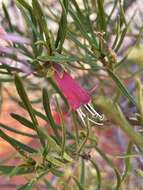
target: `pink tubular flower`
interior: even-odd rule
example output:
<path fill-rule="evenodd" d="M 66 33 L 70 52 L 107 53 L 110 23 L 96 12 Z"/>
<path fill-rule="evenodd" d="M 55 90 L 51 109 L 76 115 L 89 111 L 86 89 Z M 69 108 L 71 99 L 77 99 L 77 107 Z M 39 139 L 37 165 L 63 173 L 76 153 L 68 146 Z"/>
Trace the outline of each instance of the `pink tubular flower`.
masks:
<path fill-rule="evenodd" d="M 55 66 L 54 64 L 55 71 L 54 75 L 54 79 L 59 88 L 67 99 L 69 103 L 69 104 L 74 111 L 78 111 L 77 112 L 84 124 L 85 124 L 85 122 L 86 114 L 83 112 L 82 107 L 84 107 L 83 109 L 87 111 L 91 114 L 92 117 L 87 119 L 96 124 L 102 125 L 102 123 L 98 123 L 92 119 L 97 118 L 100 120 L 103 120 L 103 115 L 101 115 L 95 111 L 93 107 L 90 104 L 91 98 L 87 91 L 80 86 L 67 72 L 63 71 L 61 67 L 60 66 L 56 64 Z"/>

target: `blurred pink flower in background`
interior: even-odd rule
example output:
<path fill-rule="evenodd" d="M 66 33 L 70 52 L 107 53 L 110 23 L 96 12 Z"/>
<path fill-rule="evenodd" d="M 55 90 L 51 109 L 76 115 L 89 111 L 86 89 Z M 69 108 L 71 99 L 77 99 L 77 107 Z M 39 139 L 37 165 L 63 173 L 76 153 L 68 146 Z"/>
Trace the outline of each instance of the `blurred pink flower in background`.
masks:
<path fill-rule="evenodd" d="M 28 38 L 20 36 L 16 34 L 13 34 L 5 32 L 5 31 L 1 26 L 0 29 L 0 39 L 7 41 L 16 42 L 16 43 L 20 43 L 24 44 L 22 43 L 29 44 L 31 43 L 31 40 Z"/>
<path fill-rule="evenodd" d="M 0 29 L 0 53 L 5 54 L 14 55 L 16 59 L 17 60 L 14 60 L 10 58 L 1 56 L 0 59 L 0 63 L 4 65 L 7 65 L 13 68 L 13 67 L 18 69 L 23 72 L 27 74 L 31 74 L 32 73 L 32 69 L 31 68 L 28 64 L 27 59 L 27 57 L 23 55 L 23 54 L 18 51 L 18 48 L 11 47 L 11 44 L 12 42 L 17 43 L 21 43 L 22 45 L 27 44 L 29 44 L 31 42 L 30 39 L 20 36 L 19 36 L 15 34 L 6 33 L 6 32 L 1 26 Z"/>

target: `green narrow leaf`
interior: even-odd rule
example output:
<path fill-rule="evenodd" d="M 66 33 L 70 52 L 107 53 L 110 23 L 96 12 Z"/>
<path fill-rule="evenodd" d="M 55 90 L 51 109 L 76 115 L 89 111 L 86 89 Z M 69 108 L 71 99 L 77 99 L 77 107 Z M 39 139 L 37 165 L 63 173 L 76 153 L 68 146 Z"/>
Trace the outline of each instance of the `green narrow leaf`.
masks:
<path fill-rule="evenodd" d="M 25 164 L 17 165 L 15 166 L 11 172 L 9 172 L 8 177 L 11 178 L 13 176 L 19 175 L 21 171 L 22 172 L 27 172 L 27 174 L 35 172 L 36 161 L 32 159 L 32 158 L 28 156 L 29 157 L 25 156 L 26 162 Z"/>
<path fill-rule="evenodd" d="M 66 129 L 64 121 L 64 117 L 59 105 L 58 99 L 56 98 L 57 109 L 59 114 L 60 114 L 61 122 L 61 126 L 62 140 L 61 148 L 61 152 L 62 158 L 64 156 L 66 145 Z"/>
<path fill-rule="evenodd" d="M 109 69 L 107 69 L 107 71 L 109 75 L 113 80 L 116 84 L 117 86 L 121 91 L 128 99 L 129 101 L 133 103 L 133 105 L 135 105 L 138 109 L 138 106 L 135 100 L 130 94 L 130 93 L 126 87 L 124 85 L 117 75 L 116 75 Z"/>
<path fill-rule="evenodd" d="M 55 168 L 51 168 L 49 169 L 51 173 L 52 171 L 52 174 L 58 177 L 63 177 L 63 173 L 64 175 L 63 171 L 58 170 Z"/>
<path fill-rule="evenodd" d="M 44 183 L 45 183 L 48 189 L 49 190 L 57 190 L 57 188 L 53 187 L 54 186 L 50 183 L 51 182 L 46 179 L 44 179 Z"/>
<path fill-rule="evenodd" d="M 28 50 L 28 48 L 21 44 L 17 44 L 17 47 L 20 48 L 23 52 L 23 54 L 32 59 L 34 59 L 34 57 L 33 53 Z M 31 62 L 28 62 L 28 64 L 31 64 Z M 31 66 L 33 66 L 32 64 Z M 31 28 L 31 25 L 30 26 Z"/>
<path fill-rule="evenodd" d="M 32 7 L 24 0 L 15 0 L 18 2 L 25 8 L 29 11 L 31 12 L 32 11 Z"/>
<path fill-rule="evenodd" d="M 96 38 L 95 32 L 94 32 L 91 21 L 90 21 L 88 13 L 86 15 L 83 13 L 87 11 L 85 10 L 80 9 L 80 8 L 77 2 L 75 1 L 77 0 L 71 0 L 71 2 L 73 6 L 70 6 L 69 12 L 71 16 L 74 21 L 74 23 L 76 27 L 80 32 L 81 33 L 80 38 L 82 34 L 83 39 L 84 38 L 87 39 L 87 40 L 89 43 L 91 47 L 91 49 L 97 52 L 97 54 L 101 53 L 99 52 L 98 41 Z M 75 34 L 73 35 L 75 36 L 80 35 L 77 33 Z M 93 57 L 96 57 L 95 53 L 93 53 Z M 88 9 L 87 12 L 90 12 L 86 5 L 87 10 Z M 68 30 L 71 32 L 71 31 L 69 28 Z M 85 45 L 87 48 L 87 43 Z M 87 2 L 86 0 L 83 2 Z M 74 8 L 71 7 L 75 6 L 74 7 Z M 83 3 L 86 4 L 88 3 Z M 74 9 L 75 7 L 75 11 Z M 79 42 L 78 43 L 79 45 Z"/>
<path fill-rule="evenodd" d="M 49 122 L 49 119 L 42 113 L 34 109 L 33 110 L 34 112 L 36 116 L 37 116 L 47 122 Z M 73 161 L 69 155 L 65 153 L 64 152 L 64 156 L 63 156 L 65 160 L 66 160 L 70 162 L 72 162 Z M 26 109 L 25 108 L 23 104 L 24 103 L 19 102 L 19 104 L 22 108 Z M 69 132 L 67 132 L 70 137 L 73 138 L 74 136 Z M 58 125 L 59 132 L 61 129 Z M 45 137 L 47 137 L 47 134 L 45 134 Z M 53 146 L 54 148 L 54 145 Z"/>
<path fill-rule="evenodd" d="M 61 154 L 63 157 L 65 152 L 66 146 L 66 126 L 65 126 L 63 113 L 62 113 L 60 109 L 60 115 L 61 119 L 62 123 L 61 121 L 62 133 L 62 143 L 61 147 L 62 151 L 61 149 Z"/>
<path fill-rule="evenodd" d="M 80 171 L 80 183 L 82 186 L 83 188 L 85 185 L 85 165 L 84 160 L 85 159 L 81 158 Z"/>
<path fill-rule="evenodd" d="M 44 56 L 40 56 L 39 55 L 38 60 L 46 62 L 49 61 L 62 64 L 63 61 L 63 63 L 66 62 L 70 62 L 68 63 L 72 62 L 76 62 L 80 61 L 79 62 L 81 61 L 85 63 L 87 63 L 91 65 L 93 65 L 98 68 L 100 67 L 95 63 L 96 61 L 97 60 L 93 57 L 89 56 L 79 57 L 75 55 L 65 55 L 57 54 L 53 56 L 47 56 L 49 55 Z"/>
<path fill-rule="evenodd" d="M 73 110 L 72 112 L 72 116 L 73 124 L 75 133 L 74 137 L 75 135 L 74 139 L 75 137 L 76 145 L 76 150 L 78 148 L 79 142 L 79 129 L 78 125 L 77 116 L 75 112 Z"/>
<path fill-rule="evenodd" d="M 54 166 L 59 167 L 64 167 L 65 166 L 64 163 L 53 157 L 54 156 L 47 155 L 46 158 L 46 160 L 53 164 Z"/>
<path fill-rule="evenodd" d="M 125 14 L 124 9 L 120 1 L 119 0 L 120 10 L 120 27 L 122 27 L 123 23 L 126 27 L 127 25 Z"/>
<path fill-rule="evenodd" d="M 50 37 L 49 33 L 50 34 L 49 30 L 47 26 L 47 22 L 46 21 L 45 16 L 39 3 L 38 0 L 32 0 L 33 12 L 33 14 L 36 18 L 39 24 L 41 31 L 45 34 L 47 45 L 49 49 L 49 54 L 51 55 L 52 51 L 51 40 L 50 42 Z"/>
<path fill-rule="evenodd" d="M 41 48 L 40 48 L 41 50 L 39 50 L 35 43 L 37 42 L 37 39 L 38 41 L 40 37 L 41 39 L 42 34 L 40 35 L 39 31 L 37 29 L 37 22 L 34 15 L 33 16 L 32 7 L 29 8 L 31 9 L 25 10 L 25 7 L 23 6 L 19 3 L 17 3 L 17 7 L 19 8 L 22 15 L 26 24 L 27 28 L 29 28 L 30 31 L 32 31 L 33 42 L 32 47 L 33 51 L 31 55 L 31 52 L 30 55 L 28 50 L 24 48 L 24 50 L 29 57 L 37 57 L 37 55 L 40 55 L 40 51 L 43 49 Z"/>
<path fill-rule="evenodd" d="M 33 114 L 33 109 L 31 105 L 25 90 L 22 82 L 19 76 L 17 75 L 15 75 L 15 83 L 17 91 L 20 97 L 24 104 L 24 105 L 26 108 L 32 120 L 34 125 L 37 126 L 38 124 L 38 122 L 36 118 L 34 112 Z"/>
<path fill-rule="evenodd" d="M 68 31 L 67 33 L 67 37 L 73 41 L 76 45 L 82 49 L 87 53 L 96 59 L 97 59 L 96 55 L 91 51 L 88 49 L 86 45 L 84 45 L 77 39 L 76 34 L 72 33 L 74 32 Z"/>
<path fill-rule="evenodd" d="M 134 130 L 133 126 L 130 125 L 130 124 L 125 117 L 120 108 L 119 105 L 115 104 L 113 104 L 113 102 L 109 99 L 105 97 L 99 97 L 101 98 L 97 97 L 99 98 L 96 97 L 96 101 L 95 99 L 94 101 L 96 105 L 101 107 L 104 111 L 107 117 L 111 118 L 112 116 L 112 121 L 116 123 L 118 127 L 119 127 L 127 134 L 131 141 L 132 141 L 139 146 L 143 148 L 143 138 L 139 133 Z"/>
<path fill-rule="evenodd" d="M 26 145 L 11 137 L 6 134 L 0 129 L 0 137 L 4 139 L 6 141 L 17 150 L 18 150 L 21 155 L 21 151 L 25 151 L 31 153 L 37 153 L 37 150 L 34 149 Z"/>
<path fill-rule="evenodd" d="M 108 17 L 107 23 L 106 24 L 108 25 L 112 18 L 112 16 L 114 12 L 116 9 L 117 4 L 119 0 L 115 0 L 113 7 Z"/>
<path fill-rule="evenodd" d="M 89 15 L 87 14 L 91 14 L 89 12 L 89 7 L 88 7 L 86 2 L 88 1 L 84 1 L 84 3 L 86 10 L 84 10 L 88 12 L 85 17 L 85 14 L 84 16 L 83 10 L 81 10 L 76 0 L 71 0 L 72 5 L 75 7 L 76 11 L 76 13 L 73 9 L 71 5 L 69 11 L 74 21 L 77 28 L 79 28 L 79 29 L 81 33 L 85 38 L 86 39 L 88 40 L 92 48 L 93 46 L 94 48 L 94 49 L 98 50 L 98 46 L 97 41 L 95 37 L 95 35 L 93 31 L 91 21 L 90 23 Z M 90 33 L 91 35 L 88 34 Z"/>
<path fill-rule="evenodd" d="M 32 189 L 34 184 L 35 184 L 35 181 L 32 180 L 31 182 L 27 183 L 21 187 L 16 190 L 31 190 Z"/>
<path fill-rule="evenodd" d="M 7 19 L 9 26 L 9 27 L 12 33 L 14 30 L 13 25 L 12 25 L 10 17 L 7 9 L 4 3 L 2 1 L 2 6 L 5 16 L 6 20 Z"/>
<path fill-rule="evenodd" d="M 17 91 L 22 101 L 23 101 L 24 105 L 26 108 L 35 126 L 38 125 L 37 119 L 36 118 L 33 112 L 33 109 L 31 105 L 25 90 L 23 85 L 22 81 L 18 75 L 15 75 L 15 83 Z"/>
<path fill-rule="evenodd" d="M 73 176 L 74 177 L 72 177 L 76 184 L 79 190 L 84 190 L 84 189 L 81 183 Z"/>
<path fill-rule="evenodd" d="M 19 166 L 17 172 L 16 171 L 15 175 L 22 175 L 32 173 L 34 171 L 34 167 L 29 167 L 31 168 Z M 9 175 L 15 168 L 15 166 L 5 165 L 0 165 L 0 174 L 7 175 Z"/>
<path fill-rule="evenodd" d="M 129 161 L 131 160 L 130 156 L 126 157 L 124 159 L 125 166 L 122 176 L 121 181 L 124 181 L 128 173 L 130 166 L 131 162 Z M 130 155 L 132 151 L 133 146 L 133 142 L 129 142 L 127 150 L 126 155 Z"/>
<path fill-rule="evenodd" d="M 141 169 L 136 169 L 136 172 L 139 177 L 143 178 L 143 170 Z"/>
<path fill-rule="evenodd" d="M 76 14 L 73 9 L 70 8 L 69 11 L 70 14 L 73 19 L 76 26 L 79 30 L 84 38 L 87 39 L 91 46 L 92 48 L 94 44 L 92 39 L 88 33 L 87 28 L 85 23 L 82 22 L 86 20 L 83 18 L 85 17 L 79 18 L 79 14 L 78 16 L 76 11 Z M 97 50 L 99 49 L 95 46 L 93 47 Z M 71 0 L 73 1 L 75 0 Z"/>
<path fill-rule="evenodd" d="M 59 27 L 56 40 L 55 45 L 55 47 L 59 53 L 61 53 L 63 44 L 66 36 L 67 30 L 67 22 L 68 6 L 68 1 L 70 0 L 65 0 L 61 1 L 61 0 L 60 1 L 62 8 L 62 13 L 61 18 L 59 23 Z"/>
<path fill-rule="evenodd" d="M 99 19 L 98 23 L 100 31 L 105 32 L 106 32 L 106 16 L 104 10 L 104 0 L 97 0 L 98 10 L 98 15 L 97 13 L 98 17 L 98 21 Z"/>
<path fill-rule="evenodd" d="M 132 53 L 132 51 L 136 45 L 137 47 L 139 43 L 142 35 L 143 30 L 143 26 L 142 26 L 139 31 L 137 36 L 136 41 L 134 44 L 134 46 L 130 47 L 128 51 L 124 57 L 116 64 L 115 63 L 114 69 L 118 69 L 119 67 L 123 65 L 124 61 L 127 59 L 128 55 Z"/>
<path fill-rule="evenodd" d="M 115 32 L 116 36 L 114 41 L 112 45 L 112 49 L 114 49 L 116 46 L 118 42 L 120 35 L 120 20 L 118 18 L 116 25 Z"/>
<path fill-rule="evenodd" d="M 86 123 L 85 128 L 86 126 L 86 132 L 85 137 L 81 144 L 79 146 L 77 150 L 77 154 L 79 154 L 82 150 L 87 142 L 88 138 L 89 138 L 90 132 L 89 120 L 86 119 Z"/>
<path fill-rule="evenodd" d="M 36 110 L 36 109 L 33 108 L 33 111 L 35 115 L 47 122 L 49 122 L 48 118 L 42 113 L 41 112 Z M 22 102 L 18 102 L 21 107 L 26 110 L 26 109 L 23 103 Z M 23 122 L 23 121 L 22 120 L 22 122 Z M 30 127 L 29 126 L 29 128 L 30 128 Z M 34 130 L 35 130 L 35 129 L 34 128 Z"/>
<path fill-rule="evenodd" d="M 28 120 L 24 117 L 15 113 L 11 113 L 10 115 L 16 120 L 23 125 L 31 129 L 35 130 L 35 128 L 32 122 Z"/>
<path fill-rule="evenodd" d="M 52 115 L 50 107 L 49 96 L 47 91 L 44 87 L 43 92 L 43 105 L 44 109 L 49 121 L 54 133 L 55 133 L 56 137 L 59 138 L 60 137 L 58 132 L 57 125 L 56 125 Z"/>
<path fill-rule="evenodd" d="M 137 96 L 137 100 L 139 111 L 140 117 L 139 115 L 139 119 L 143 124 L 143 93 L 142 82 L 139 78 L 137 79 L 136 80 L 136 86 Z"/>
<path fill-rule="evenodd" d="M 47 134 L 46 133 L 47 140 L 46 138 L 49 149 L 49 153 L 51 151 L 52 152 L 61 153 L 61 148 L 57 143 L 54 138 L 53 138 Z"/>
<path fill-rule="evenodd" d="M 4 124 L 0 123 L 0 128 L 3 128 L 7 130 L 15 133 L 18 134 L 29 137 L 33 137 L 31 138 L 35 137 L 35 135 L 24 132 L 22 132 L 14 128 L 12 128 Z"/>
<path fill-rule="evenodd" d="M 133 128 L 132 129 L 132 125 L 131 127 L 130 125 L 126 119 L 119 106 L 117 105 L 116 104 L 117 111 L 118 109 L 119 117 L 120 119 L 121 117 L 121 121 L 126 125 L 122 126 L 125 132 L 128 132 L 126 133 L 130 136 L 131 140 L 142 147 L 143 147 L 143 138 L 139 133 L 135 132 Z"/>
<path fill-rule="evenodd" d="M 86 18 L 87 22 L 86 21 L 87 25 L 87 29 L 88 28 L 90 33 L 92 37 L 93 42 L 97 48 L 98 50 L 98 44 L 97 40 L 95 36 L 95 32 L 92 25 L 91 21 L 89 17 L 91 13 L 90 10 L 89 4 L 87 0 L 83 0 L 84 5 L 86 14 Z"/>
<path fill-rule="evenodd" d="M 44 56 L 40 56 L 39 55 L 38 60 L 43 61 L 48 61 L 57 62 L 55 63 L 60 62 L 58 63 L 63 62 L 69 62 L 82 61 L 82 58 L 80 58 L 76 56 L 72 55 L 73 56 L 69 55 L 55 54 L 57 55 L 51 56 L 47 56 L 49 55 Z"/>
<path fill-rule="evenodd" d="M 136 13 L 135 11 L 133 15 L 131 18 L 124 28 L 123 31 L 120 31 L 120 39 L 118 40 L 118 44 L 116 46 L 114 51 L 117 52 L 118 52 L 119 48 L 120 48 L 125 37 L 131 23 Z"/>
<path fill-rule="evenodd" d="M 15 75 L 15 83 L 17 91 L 20 97 L 23 102 L 25 107 L 29 114 L 34 125 L 34 127 L 36 131 L 42 145 L 43 147 L 45 144 L 45 138 L 44 140 L 45 135 L 44 135 L 42 130 L 39 128 L 38 123 L 38 122 L 35 115 L 33 111 L 33 109 L 31 105 L 25 90 L 22 82 L 19 76 L 17 75 Z"/>
<path fill-rule="evenodd" d="M 90 161 L 94 167 L 96 171 L 97 175 L 97 190 L 100 190 L 101 188 L 101 177 L 100 170 L 97 165 L 94 161 L 90 160 Z"/>
<path fill-rule="evenodd" d="M 121 183 L 121 177 L 119 172 L 115 166 L 114 165 L 111 159 L 109 159 L 103 151 L 102 151 L 96 146 L 95 148 L 96 150 L 107 163 L 114 171 L 115 175 L 116 175 L 116 179 L 117 181 L 115 187 L 116 190 L 119 190 Z"/>
<path fill-rule="evenodd" d="M 3 88 L 2 83 L 0 79 L 0 114 L 2 110 L 3 99 L 4 100 L 3 94 L 3 90 L 2 92 Z"/>

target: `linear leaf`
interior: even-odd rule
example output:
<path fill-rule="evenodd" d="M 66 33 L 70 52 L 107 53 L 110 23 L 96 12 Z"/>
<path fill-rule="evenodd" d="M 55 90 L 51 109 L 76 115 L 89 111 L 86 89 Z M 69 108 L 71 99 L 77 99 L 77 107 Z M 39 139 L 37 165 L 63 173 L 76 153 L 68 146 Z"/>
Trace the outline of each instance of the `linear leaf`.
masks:
<path fill-rule="evenodd" d="M 32 11 L 32 7 L 24 0 L 17 0 L 17 2 L 18 2 L 25 8 L 29 11 L 31 12 Z"/>
<path fill-rule="evenodd" d="M 35 181 L 32 180 L 31 182 L 27 183 L 21 187 L 16 190 L 31 190 L 32 189 L 34 184 L 35 184 Z"/>
<path fill-rule="evenodd" d="M 73 176 L 74 177 L 72 177 L 76 184 L 79 190 L 84 190 L 84 189 L 81 183 Z"/>
<path fill-rule="evenodd" d="M 133 105 L 135 105 L 138 109 L 138 106 L 135 100 L 130 94 L 128 90 L 124 85 L 117 75 L 115 75 L 109 68 L 107 71 L 109 75 L 113 80 L 116 84 L 117 86 L 121 91 L 128 99 L 129 101 L 133 103 Z"/>
<path fill-rule="evenodd" d="M 7 175 L 9 175 L 15 168 L 15 166 L 5 165 L 0 165 L 0 174 Z M 32 173 L 34 171 L 34 167 L 29 167 L 31 168 L 19 166 L 17 171 L 18 172 L 14 174 L 17 175 L 23 175 L 28 173 Z"/>
<path fill-rule="evenodd" d="M 116 183 L 115 189 L 119 189 L 119 188 L 121 184 L 121 177 L 118 170 L 117 169 L 114 165 L 114 164 L 110 158 L 106 156 L 106 154 L 96 146 L 95 148 L 96 150 L 107 163 L 114 171 L 114 174 L 115 172 L 117 182 Z"/>
<path fill-rule="evenodd" d="M 104 10 L 103 3 L 104 5 L 104 0 L 97 0 L 98 10 L 98 15 L 97 13 L 98 17 L 98 22 L 99 28 L 102 32 L 106 32 L 106 16 Z"/>
<path fill-rule="evenodd" d="M 67 22 L 68 6 L 68 1 L 70 0 L 63 0 L 63 2 L 60 0 L 60 2 L 62 6 L 62 13 L 61 18 L 59 23 L 59 27 L 56 40 L 55 45 L 56 48 L 59 53 L 61 53 L 63 44 L 66 36 L 67 28 Z"/>
<path fill-rule="evenodd" d="M 25 151 L 31 153 L 37 153 L 37 150 L 36 150 L 32 148 L 27 145 L 26 145 L 15 139 L 11 137 L 6 134 L 0 129 L 0 137 L 4 139 L 6 141 L 17 150 L 18 150 L 20 154 L 22 152 L 20 151 Z"/>
<path fill-rule="evenodd" d="M 53 187 L 53 186 L 50 181 L 49 181 L 46 179 L 44 179 L 44 182 L 49 190 L 57 190 L 57 188 Z"/>
<path fill-rule="evenodd" d="M 44 109 L 49 121 L 52 128 L 57 138 L 58 137 L 59 138 L 58 130 L 57 129 L 57 125 L 56 125 L 51 112 L 50 106 L 49 97 L 48 93 L 46 89 L 43 89 L 43 105 Z"/>
<path fill-rule="evenodd" d="M 84 188 L 85 182 L 85 163 L 83 158 L 81 158 L 80 171 L 80 183 Z"/>
<path fill-rule="evenodd" d="M 15 133 L 18 134 L 29 137 L 33 137 L 31 138 L 35 137 L 35 135 L 24 132 L 22 132 L 14 128 L 12 128 L 4 124 L 0 123 L 0 128 L 3 128 L 7 130 Z"/>
<path fill-rule="evenodd" d="M 44 56 L 40 56 L 39 55 L 38 60 L 43 61 L 49 61 L 57 63 L 66 62 L 76 62 L 81 61 L 85 63 L 87 63 L 91 65 L 94 64 L 96 66 L 98 67 L 96 68 L 100 68 L 101 67 L 96 64 L 96 59 L 93 57 L 89 56 L 79 57 L 75 55 L 65 55 L 57 54 L 53 56 L 47 56 L 49 55 Z"/>
<path fill-rule="evenodd" d="M 124 170 L 122 176 L 122 181 L 124 181 L 124 180 L 128 174 L 130 167 L 131 163 L 131 159 L 130 156 L 129 156 L 124 159 L 125 165 Z M 129 155 L 132 153 L 133 143 L 131 142 L 129 142 L 126 155 Z"/>
<path fill-rule="evenodd" d="M 113 103 L 111 100 L 104 97 L 97 98 L 96 96 L 96 100 L 94 100 L 97 106 L 99 106 L 103 109 L 105 114 L 106 114 L 106 116 L 110 118 L 112 117 L 112 121 L 116 123 L 118 127 L 119 127 L 127 134 L 131 141 L 132 141 L 139 146 L 143 148 L 143 137 L 137 132 L 136 132 L 129 122 L 127 120 L 121 110 L 119 106 L 120 105 L 114 104 Z"/>
<path fill-rule="evenodd" d="M 94 161 L 90 160 L 90 161 L 95 169 L 97 174 L 97 190 L 100 190 L 101 188 L 101 177 L 100 170 L 97 165 Z"/>
<path fill-rule="evenodd" d="M 12 33 L 14 30 L 13 26 L 11 22 L 10 16 L 7 9 L 5 4 L 3 3 L 2 2 L 2 6 L 5 16 L 6 20 L 7 19 L 9 26 L 9 27 Z"/>
<path fill-rule="evenodd" d="M 67 37 L 73 41 L 76 45 L 82 49 L 87 53 L 92 56 L 96 59 L 97 58 L 95 54 L 91 51 L 90 51 L 86 45 L 84 45 L 77 39 L 76 34 L 70 31 L 67 32 Z"/>
<path fill-rule="evenodd" d="M 44 147 L 45 143 L 44 136 L 45 138 L 45 136 L 40 128 L 39 129 L 38 122 L 35 115 L 33 111 L 33 109 L 31 105 L 25 90 L 22 82 L 19 76 L 17 75 L 15 75 L 15 83 L 17 91 L 24 104 L 24 105 L 30 116 L 32 121 L 33 121 L 34 126 L 36 131 L 41 143 Z"/>
<path fill-rule="evenodd" d="M 52 52 L 52 48 L 50 39 L 49 30 L 47 26 L 47 24 L 45 16 L 39 3 L 38 0 L 32 0 L 33 12 L 33 13 L 37 20 L 39 24 L 41 31 L 44 32 L 46 39 L 47 44 L 49 49 L 49 54 L 53 53 Z"/>
<path fill-rule="evenodd" d="M 20 123 L 25 126 L 31 129 L 35 130 L 35 128 L 32 122 L 27 119 L 24 117 L 15 113 L 11 113 L 10 115 Z"/>

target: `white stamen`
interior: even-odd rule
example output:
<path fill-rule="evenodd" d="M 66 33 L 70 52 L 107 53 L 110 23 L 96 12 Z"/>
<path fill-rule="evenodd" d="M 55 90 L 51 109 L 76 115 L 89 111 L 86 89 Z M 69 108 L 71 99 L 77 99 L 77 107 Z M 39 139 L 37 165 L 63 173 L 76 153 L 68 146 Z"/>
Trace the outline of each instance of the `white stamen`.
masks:
<path fill-rule="evenodd" d="M 88 119 L 88 120 L 97 125 L 103 125 L 103 123 L 99 123 L 89 118 Z"/>
<path fill-rule="evenodd" d="M 93 115 L 91 116 L 95 116 L 95 113 L 91 112 L 93 111 L 89 109 L 87 105 L 84 105 L 84 106 L 87 110 L 88 111 Z"/>
<path fill-rule="evenodd" d="M 102 121 L 104 119 L 104 115 L 101 115 L 97 112 L 96 111 L 88 102 L 87 106 L 86 104 L 85 107 L 92 115 L 93 116 L 97 117 Z"/>
<path fill-rule="evenodd" d="M 84 125 L 86 125 L 84 119 L 86 117 L 84 113 L 82 112 L 80 108 L 76 110 L 78 111 L 77 112 Z"/>
<path fill-rule="evenodd" d="M 81 109 L 80 107 L 79 110 L 80 112 L 85 119 L 86 115 Z"/>
<path fill-rule="evenodd" d="M 78 114 L 84 125 L 86 125 L 85 121 L 85 117 L 86 118 L 93 123 L 97 125 L 103 125 L 103 123 L 99 123 L 88 117 L 86 115 L 81 109 L 82 108 L 78 108 L 77 111 Z M 102 116 L 95 111 L 92 107 L 88 105 L 84 105 L 87 110 L 88 111 L 93 115 L 91 116 L 98 117 L 99 117 L 100 121 L 101 119 L 102 121 L 104 116 Z"/>

